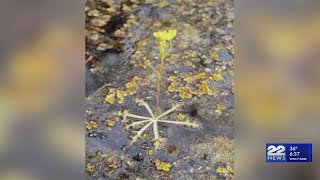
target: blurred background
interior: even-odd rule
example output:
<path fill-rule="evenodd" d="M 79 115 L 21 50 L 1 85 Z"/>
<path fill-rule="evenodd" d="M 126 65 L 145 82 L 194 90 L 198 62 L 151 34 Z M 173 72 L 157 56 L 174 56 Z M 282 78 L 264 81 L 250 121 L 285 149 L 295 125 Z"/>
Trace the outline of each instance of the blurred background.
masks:
<path fill-rule="evenodd" d="M 82 14 L 84 5 L 76 1 L 57 1 L 35 0 L 30 1 L 18 0 L 2 0 L 0 4 L 1 17 L 0 54 L 1 58 L 0 65 L 0 105 L 1 109 L 0 118 L 0 179 L 6 180 L 25 179 L 80 179 L 83 175 L 84 149 L 83 122 L 84 77 L 83 68 L 84 52 L 83 19 Z"/>
<path fill-rule="evenodd" d="M 318 104 L 320 96 L 319 71 L 320 20 L 319 1 L 275 0 L 246 0 L 236 3 L 236 58 L 236 110 L 239 120 L 235 125 L 236 135 L 236 154 L 235 158 L 236 166 L 236 179 L 319 179 L 320 175 L 318 169 L 319 165 L 318 161 L 319 141 L 318 128 L 320 124 L 319 119 L 320 106 Z M 313 163 L 265 163 L 265 143 L 287 143 L 313 143 Z"/>

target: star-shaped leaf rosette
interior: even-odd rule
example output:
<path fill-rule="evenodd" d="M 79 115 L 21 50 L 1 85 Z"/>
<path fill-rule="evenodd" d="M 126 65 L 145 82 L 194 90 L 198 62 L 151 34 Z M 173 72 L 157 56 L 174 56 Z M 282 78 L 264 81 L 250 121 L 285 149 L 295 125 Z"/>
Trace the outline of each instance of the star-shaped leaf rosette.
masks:
<path fill-rule="evenodd" d="M 152 126 L 153 132 L 154 137 L 153 142 L 156 148 L 158 148 L 165 142 L 165 138 L 161 138 L 159 135 L 159 129 L 158 124 L 161 123 L 173 124 L 178 125 L 182 125 L 194 128 L 198 127 L 198 123 L 194 122 L 190 122 L 189 120 L 183 121 L 170 120 L 166 120 L 166 116 L 182 107 L 182 104 L 175 105 L 170 109 L 167 110 L 162 113 L 159 113 L 160 109 L 159 104 L 160 100 L 161 80 L 164 68 L 164 61 L 166 56 L 171 52 L 172 48 L 172 39 L 177 35 L 177 31 L 173 29 L 168 30 L 160 31 L 153 33 L 154 37 L 159 40 L 159 51 L 161 60 L 159 70 L 154 69 L 157 75 L 157 93 L 156 108 L 154 113 L 149 105 L 145 101 L 141 100 L 137 100 L 136 102 L 139 106 L 143 106 L 148 112 L 149 116 L 140 115 L 132 114 L 127 111 L 124 111 L 124 122 L 131 122 L 124 127 L 127 129 L 136 128 L 140 128 L 132 139 L 131 144 L 135 142 L 140 138 L 141 138 L 143 134 L 148 128 Z"/>

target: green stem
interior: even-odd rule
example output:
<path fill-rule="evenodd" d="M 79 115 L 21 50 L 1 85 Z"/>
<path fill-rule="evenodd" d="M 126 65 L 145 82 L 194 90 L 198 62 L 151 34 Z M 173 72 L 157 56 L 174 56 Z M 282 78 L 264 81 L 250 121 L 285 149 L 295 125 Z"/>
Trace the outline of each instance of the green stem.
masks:
<path fill-rule="evenodd" d="M 173 41 L 169 40 L 169 49 L 166 54 L 165 51 L 165 50 L 167 46 L 167 42 L 165 41 L 160 41 L 159 44 L 159 48 L 160 56 L 161 60 L 160 69 L 157 74 L 157 94 L 156 111 L 156 115 L 158 115 L 160 110 L 160 99 L 161 85 L 161 81 L 164 69 L 165 57 L 171 52 L 172 48 L 172 42 Z"/>
<path fill-rule="evenodd" d="M 160 114 L 159 113 L 160 105 L 160 99 L 161 85 L 161 81 L 164 65 L 164 60 L 162 57 L 161 61 L 159 74 L 158 72 L 157 77 L 157 98 L 156 102 L 157 100 L 156 105 L 156 115 Z"/>

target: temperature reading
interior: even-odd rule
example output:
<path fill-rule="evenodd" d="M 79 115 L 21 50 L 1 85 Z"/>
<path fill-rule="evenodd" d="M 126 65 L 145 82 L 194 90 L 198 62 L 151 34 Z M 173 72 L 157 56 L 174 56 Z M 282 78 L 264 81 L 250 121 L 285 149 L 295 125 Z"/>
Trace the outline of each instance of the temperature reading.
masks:
<path fill-rule="evenodd" d="M 290 146 L 290 151 L 296 151 L 298 148 L 298 146 Z"/>

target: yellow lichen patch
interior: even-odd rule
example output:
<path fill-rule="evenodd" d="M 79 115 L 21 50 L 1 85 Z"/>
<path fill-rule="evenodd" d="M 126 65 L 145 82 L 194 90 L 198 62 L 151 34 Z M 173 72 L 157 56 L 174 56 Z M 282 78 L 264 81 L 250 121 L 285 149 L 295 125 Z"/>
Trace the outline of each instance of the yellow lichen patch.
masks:
<path fill-rule="evenodd" d="M 215 73 L 211 74 L 204 72 L 200 72 L 192 76 L 188 76 L 183 79 L 185 81 L 189 83 L 199 80 L 203 80 L 212 79 L 210 80 L 218 81 L 223 80 L 223 78 L 221 74 Z"/>
<path fill-rule="evenodd" d="M 170 83 L 167 87 L 167 91 L 171 93 L 175 92 L 176 90 L 175 84 L 174 83 Z"/>
<path fill-rule="evenodd" d="M 232 168 L 229 166 L 223 167 L 225 166 L 218 166 L 216 170 L 216 173 L 222 176 L 226 176 L 224 177 L 231 175 L 233 175 L 234 171 L 233 168 Z"/>
<path fill-rule="evenodd" d="M 211 77 L 214 81 L 218 81 L 223 80 L 223 78 L 221 74 L 214 73 L 214 75 L 213 73 Z"/>
<path fill-rule="evenodd" d="M 202 81 L 196 86 L 198 86 L 199 92 L 200 94 L 205 95 L 213 95 L 213 91 L 210 87 L 207 81 Z"/>
<path fill-rule="evenodd" d="M 112 127 L 116 125 L 116 122 L 117 121 L 108 119 L 104 121 L 103 124 L 109 127 Z"/>
<path fill-rule="evenodd" d="M 128 94 L 133 95 L 137 92 L 137 88 L 138 86 L 135 82 L 131 81 L 129 82 L 127 82 L 125 86 L 126 86 Z"/>
<path fill-rule="evenodd" d="M 218 58 L 220 56 L 217 52 L 213 52 L 209 54 L 211 55 L 210 56 L 213 58 Z"/>
<path fill-rule="evenodd" d="M 123 104 L 126 96 L 133 95 L 137 93 L 138 89 L 138 87 L 144 86 L 149 84 L 151 82 L 146 78 L 141 78 L 136 76 L 134 77 L 133 77 L 131 81 L 128 81 L 125 85 L 125 89 L 123 90 L 118 89 L 114 88 L 109 89 L 108 94 L 106 95 L 103 103 L 113 104 L 117 102 L 121 104 Z"/>
<path fill-rule="evenodd" d="M 145 0 L 145 4 L 150 4 L 154 3 L 155 0 Z"/>
<path fill-rule="evenodd" d="M 179 92 L 179 96 L 183 99 L 188 99 L 192 98 L 192 93 L 190 91 L 186 90 L 180 90 Z"/>
<path fill-rule="evenodd" d="M 91 23 L 93 26 L 102 27 L 106 26 L 107 22 L 107 21 L 99 19 L 93 19 L 92 18 Z"/>
<path fill-rule="evenodd" d="M 181 78 L 184 79 L 190 76 L 190 74 L 186 72 L 181 72 L 180 75 Z"/>
<path fill-rule="evenodd" d="M 114 36 L 117 37 L 124 38 L 126 34 L 125 33 L 125 32 L 119 29 L 114 32 Z"/>
<path fill-rule="evenodd" d="M 160 22 L 156 22 L 152 25 L 158 28 L 162 26 L 162 23 Z"/>
<path fill-rule="evenodd" d="M 220 110 L 225 110 L 225 106 L 218 104 L 217 105 L 217 109 Z"/>
<path fill-rule="evenodd" d="M 95 166 L 91 164 L 87 164 L 86 166 L 86 170 L 89 172 L 93 172 L 95 168 Z"/>
<path fill-rule="evenodd" d="M 96 9 L 90 11 L 86 14 L 89 16 L 91 16 L 98 17 L 100 15 L 100 11 Z"/>
<path fill-rule="evenodd" d="M 116 169 L 118 168 L 118 165 L 114 164 L 112 164 L 108 166 L 109 168 Z"/>
<path fill-rule="evenodd" d="M 143 40 L 140 40 L 135 44 L 139 47 L 146 45 L 147 43 L 146 39 L 141 39 Z"/>
<path fill-rule="evenodd" d="M 193 82 L 197 80 L 206 79 L 208 78 L 207 73 L 203 72 L 200 72 L 192 76 L 187 76 L 189 77 L 184 78 L 184 82 L 185 81 L 189 83 Z"/>
<path fill-rule="evenodd" d="M 191 50 L 184 52 L 186 53 L 188 57 L 193 58 L 197 56 L 197 52 L 196 51 L 192 51 Z"/>
<path fill-rule="evenodd" d="M 135 82 L 131 81 L 129 83 L 128 81 L 125 85 L 127 89 L 136 88 L 137 86 L 137 84 Z"/>
<path fill-rule="evenodd" d="M 216 51 L 219 51 L 224 49 L 224 46 L 220 45 L 217 45 L 212 48 Z"/>
<path fill-rule="evenodd" d="M 122 10 L 126 12 L 128 12 L 132 10 L 132 8 L 126 5 L 122 5 Z"/>
<path fill-rule="evenodd" d="M 170 56 L 170 60 L 178 60 L 180 57 L 180 55 L 175 53 L 174 53 Z"/>
<path fill-rule="evenodd" d="M 90 10 L 91 8 L 87 6 L 85 6 L 85 12 L 91 11 Z"/>
<path fill-rule="evenodd" d="M 117 10 L 115 8 L 111 7 L 110 7 L 106 9 L 109 13 L 115 13 Z"/>
<path fill-rule="evenodd" d="M 147 85 L 151 82 L 146 78 L 141 78 L 137 76 L 134 76 L 132 80 L 126 83 L 126 88 L 127 88 L 126 90 L 129 95 L 133 95 L 137 93 L 138 87 Z"/>
<path fill-rule="evenodd" d="M 157 170 L 164 171 L 168 172 L 172 166 L 170 163 L 162 161 L 158 159 L 154 160 L 155 165 Z"/>
<path fill-rule="evenodd" d="M 213 90 L 211 85 L 210 85 L 212 81 L 219 81 L 223 79 L 222 75 L 221 75 L 217 73 L 213 73 L 199 72 L 193 75 L 189 75 L 186 73 L 180 73 L 180 77 L 181 77 L 183 81 L 182 82 L 178 81 L 177 77 L 175 76 L 169 77 L 168 80 L 171 81 L 167 87 L 167 91 L 171 93 L 176 92 L 178 92 L 180 97 L 184 99 L 192 98 L 192 94 L 199 97 L 203 95 L 217 96 L 217 92 Z"/>
<path fill-rule="evenodd" d="M 177 80 L 177 76 L 169 76 L 168 80 L 171 81 L 167 87 L 167 91 L 173 93 L 173 92 L 177 92 L 178 83 Z"/>
<path fill-rule="evenodd" d="M 119 117 L 123 117 L 124 115 L 128 113 L 128 111 L 126 110 L 120 111 L 122 110 L 115 112 L 115 115 Z"/>
<path fill-rule="evenodd" d="M 123 104 L 124 102 L 124 97 L 128 95 L 126 91 L 118 90 L 116 90 L 116 96 L 114 97 L 118 98 L 118 103 Z"/>
<path fill-rule="evenodd" d="M 101 35 L 99 34 L 92 34 L 92 36 L 89 36 L 90 39 L 94 41 L 98 41 L 101 37 Z M 100 45 L 104 43 L 100 43 L 99 45 Z"/>
<path fill-rule="evenodd" d="M 101 43 L 97 46 L 96 50 L 100 51 L 104 51 L 107 50 L 108 46 L 106 43 Z"/>
<path fill-rule="evenodd" d="M 109 15 L 104 15 L 100 18 L 103 20 L 107 22 L 109 22 L 111 18 L 111 16 Z"/>
<path fill-rule="evenodd" d="M 103 103 L 114 104 L 115 102 L 115 98 L 116 94 L 115 89 L 110 89 L 108 93 L 105 98 Z"/>
<path fill-rule="evenodd" d="M 138 66 L 145 68 L 150 67 L 152 65 L 150 60 L 146 57 L 144 57 L 141 63 L 138 63 Z"/>
<path fill-rule="evenodd" d="M 219 114 L 222 114 L 222 111 L 225 110 L 225 106 L 218 104 L 217 103 L 215 112 Z"/>
<path fill-rule="evenodd" d="M 164 0 L 165 1 L 161 1 L 156 5 L 161 8 L 164 7 L 168 6 L 169 4 L 169 2 Z"/>
<path fill-rule="evenodd" d="M 221 92 L 220 95 L 223 96 L 228 96 L 229 95 L 228 92 Z"/>
<path fill-rule="evenodd" d="M 123 102 L 124 104 L 124 97 L 128 95 L 127 94 L 126 91 L 117 90 L 113 89 L 110 89 L 109 91 L 109 95 L 108 93 L 105 98 L 104 103 L 113 104 L 115 103 L 116 99 L 118 99 L 118 103 L 122 104 Z"/>
<path fill-rule="evenodd" d="M 188 99 L 192 98 L 192 92 L 188 86 L 182 86 L 176 79 L 172 79 L 172 81 L 167 87 L 167 91 L 171 93 L 176 92 L 180 94 L 178 94 L 180 98 L 184 99 Z"/>
<path fill-rule="evenodd" d="M 186 66 L 192 66 L 193 65 L 192 61 L 188 60 L 184 60 L 186 61 L 183 61 L 183 65 Z"/>
<path fill-rule="evenodd" d="M 165 140 L 164 138 L 157 138 L 159 139 L 154 139 L 152 142 L 155 148 L 156 149 L 160 149 L 164 147 L 162 146 L 164 146 L 166 141 Z"/>
<path fill-rule="evenodd" d="M 88 121 L 90 122 L 85 122 L 85 126 L 87 130 L 90 130 L 98 127 L 98 125 L 96 121 Z"/>
<path fill-rule="evenodd" d="M 86 110 L 85 112 L 85 116 L 88 117 L 92 116 L 92 114 L 93 114 L 91 110 Z"/>
<path fill-rule="evenodd" d="M 231 68 L 232 67 L 234 66 L 234 62 L 230 61 L 232 62 L 227 62 L 227 66 L 228 64 Z"/>
<path fill-rule="evenodd" d="M 117 157 L 117 154 L 114 153 L 108 156 L 103 160 L 104 164 L 108 167 L 108 171 L 107 172 L 109 175 L 113 173 L 116 169 L 120 167 L 118 155 Z"/>
<path fill-rule="evenodd" d="M 179 113 L 176 117 L 179 121 L 186 121 L 187 120 L 187 116 L 183 114 Z"/>
<path fill-rule="evenodd" d="M 176 82 L 177 80 L 177 76 L 170 76 L 169 75 L 168 80 L 172 82 Z"/>
<path fill-rule="evenodd" d="M 149 79 L 145 78 L 137 77 L 139 76 L 134 76 L 132 80 L 132 82 L 134 82 L 139 86 L 144 86 L 149 84 L 150 83 Z"/>
<path fill-rule="evenodd" d="M 141 58 L 142 58 L 143 55 L 141 51 L 135 51 L 131 56 L 131 58 L 130 63 L 134 65 L 136 65 L 136 61 Z"/>

